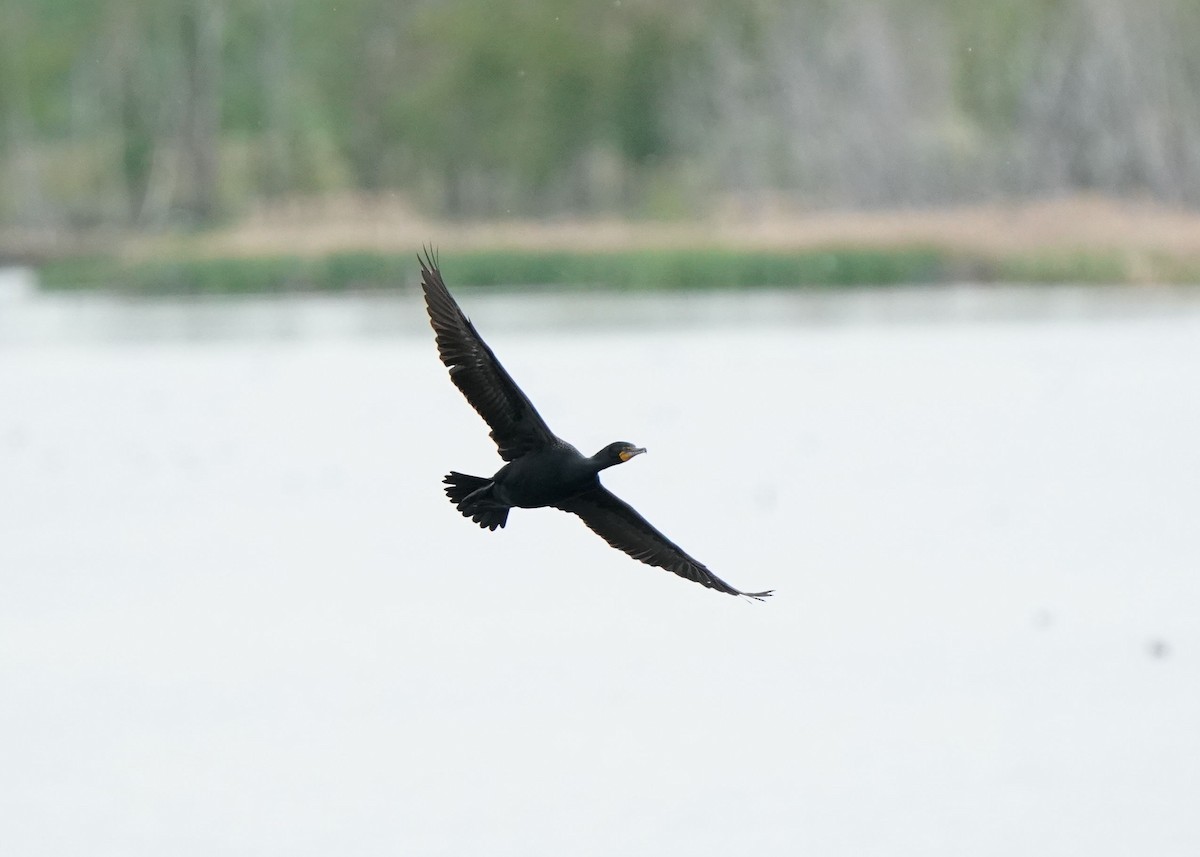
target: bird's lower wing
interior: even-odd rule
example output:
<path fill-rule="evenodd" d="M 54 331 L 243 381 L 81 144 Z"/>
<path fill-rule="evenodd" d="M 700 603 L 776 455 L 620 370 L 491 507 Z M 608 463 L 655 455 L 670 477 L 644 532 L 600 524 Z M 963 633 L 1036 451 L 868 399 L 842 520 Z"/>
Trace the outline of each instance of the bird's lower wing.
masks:
<path fill-rule="evenodd" d="M 611 546 L 646 564 L 665 569 L 708 588 L 728 594 L 745 596 L 760 600 L 771 595 L 771 591 L 750 593 L 741 591 L 729 585 L 663 535 L 630 506 L 603 487 L 597 487 L 556 505 L 560 509 L 574 514 Z"/>

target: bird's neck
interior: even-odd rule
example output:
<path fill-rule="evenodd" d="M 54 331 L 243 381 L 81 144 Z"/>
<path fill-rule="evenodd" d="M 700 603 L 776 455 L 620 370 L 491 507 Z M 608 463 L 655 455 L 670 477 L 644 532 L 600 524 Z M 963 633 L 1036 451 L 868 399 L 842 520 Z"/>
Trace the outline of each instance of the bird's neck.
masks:
<path fill-rule="evenodd" d="M 585 459 L 596 474 L 603 470 L 613 466 L 619 462 L 615 461 L 601 453 L 598 453 Z"/>

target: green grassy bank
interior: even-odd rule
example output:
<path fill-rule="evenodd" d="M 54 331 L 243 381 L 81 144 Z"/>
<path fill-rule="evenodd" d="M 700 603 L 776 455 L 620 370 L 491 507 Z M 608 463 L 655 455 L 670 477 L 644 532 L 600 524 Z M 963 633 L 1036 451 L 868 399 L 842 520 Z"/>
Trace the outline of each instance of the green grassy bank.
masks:
<path fill-rule="evenodd" d="M 792 252 L 757 250 L 684 249 L 596 252 L 493 250 L 442 254 L 441 266 L 449 282 L 459 286 L 514 286 L 553 285 L 618 289 L 695 289 L 765 287 L 832 287 L 973 281 L 1118 283 L 1125 282 L 1200 282 L 1200 262 L 1103 252 L 1058 252 L 994 258 L 932 248 L 865 249 L 832 247 Z M 40 270 L 43 285 L 50 289 L 100 289 L 129 294 L 244 294 L 286 292 L 332 292 L 389 288 L 415 282 L 419 269 L 415 254 L 341 252 L 318 258 L 286 257 L 122 261 L 111 258 L 65 259 L 46 263 Z"/>

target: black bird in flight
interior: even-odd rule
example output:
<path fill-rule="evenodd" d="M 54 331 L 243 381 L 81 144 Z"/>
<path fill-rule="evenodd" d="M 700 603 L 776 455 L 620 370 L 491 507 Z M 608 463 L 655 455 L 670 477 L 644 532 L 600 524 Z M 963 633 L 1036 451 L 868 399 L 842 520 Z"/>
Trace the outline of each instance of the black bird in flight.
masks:
<path fill-rule="evenodd" d="M 451 471 L 444 479 L 446 494 L 462 514 L 490 531 L 505 525 L 510 508 L 554 507 L 576 515 L 611 546 L 650 566 L 660 567 L 719 592 L 762 600 L 772 592 L 743 592 L 726 583 L 658 531 L 633 508 L 600 485 L 599 471 L 628 461 L 646 450 L 626 442 L 612 443 L 589 458 L 555 435 L 495 356 L 447 290 L 435 259 L 427 249 L 421 262 L 423 291 L 440 358 L 456 386 L 491 428 L 490 434 L 506 464 L 489 479 Z"/>

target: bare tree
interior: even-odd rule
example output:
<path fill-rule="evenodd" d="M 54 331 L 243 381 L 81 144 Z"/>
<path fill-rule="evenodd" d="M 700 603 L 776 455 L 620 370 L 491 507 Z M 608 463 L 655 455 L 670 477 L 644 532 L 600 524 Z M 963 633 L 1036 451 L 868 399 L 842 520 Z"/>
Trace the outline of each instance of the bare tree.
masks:
<path fill-rule="evenodd" d="M 5 9 L 5 25 L 0 27 L 0 77 L 5 83 L 0 116 L 0 177 L 6 186 L 0 205 L 0 217 L 10 218 L 24 225 L 46 225 L 51 216 L 45 197 L 41 172 L 35 153 L 37 137 L 32 115 L 30 81 L 25 69 L 19 61 L 17 46 L 27 35 L 24 30 L 29 21 L 18 9 Z"/>
<path fill-rule="evenodd" d="M 225 12 L 223 0 L 190 0 L 182 9 L 180 20 L 185 85 L 184 89 L 182 127 L 182 151 L 190 196 L 187 207 L 195 218 L 202 222 L 210 221 L 216 216 L 219 206 L 221 91 L 221 52 Z"/>
<path fill-rule="evenodd" d="M 1027 90 L 1018 138 L 1026 168 L 1027 186 L 1089 189 L 1123 196 L 1149 194 L 1173 202 L 1200 203 L 1200 154 L 1195 143 L 1200 137 L 1200 73 L 1192 39 L 1200 34 L 1197 11 L 1189 4 L 1160 0 L 1130 5 L 1114 0 L 1075 0 L 1059 20 L 1051 47 L 1045 51 L 1035 84 Z"/>

